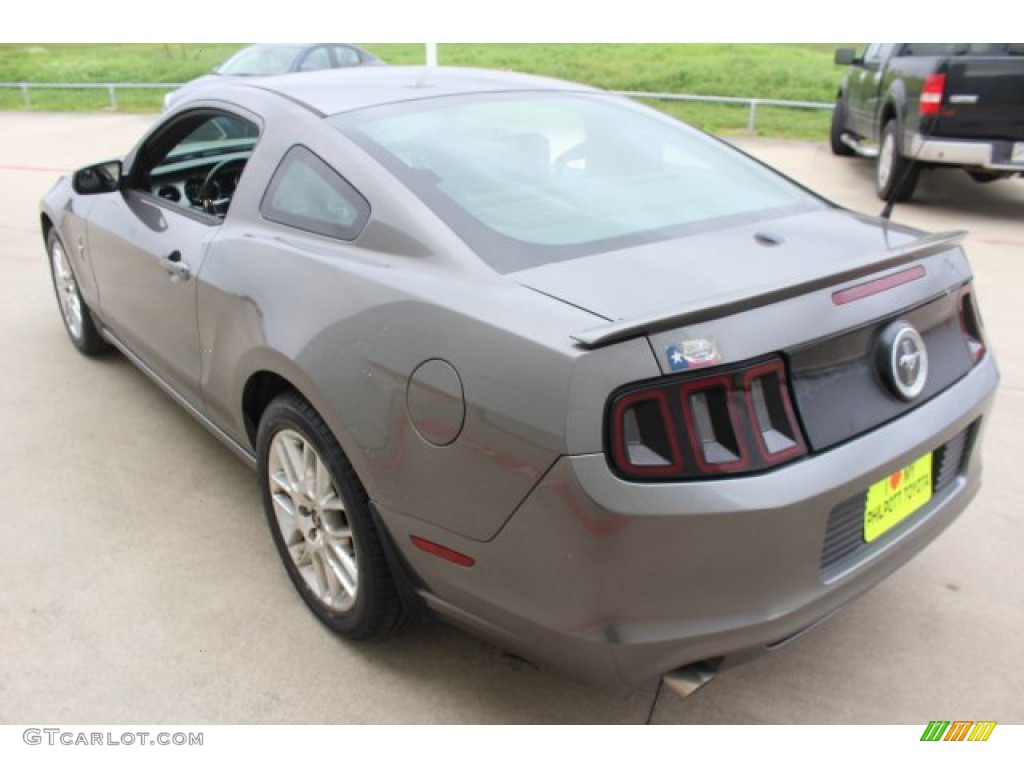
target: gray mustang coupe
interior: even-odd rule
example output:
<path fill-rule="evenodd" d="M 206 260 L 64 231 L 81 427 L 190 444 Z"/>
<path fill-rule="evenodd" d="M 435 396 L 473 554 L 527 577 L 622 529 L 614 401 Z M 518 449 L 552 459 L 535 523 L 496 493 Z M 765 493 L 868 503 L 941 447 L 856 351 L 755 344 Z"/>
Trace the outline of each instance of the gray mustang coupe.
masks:
<path fill-rule="evenodd" d="M 302 598 L 323 623 L 350 639 L 378 636 L 425 608 L 519 653 L 606 688 L 626 690 L 661 676 L 690 690 L 728 664 L 787 642 L 900 567 L 951 523 L 980 488 L 979 439 L 999 376 L 984 334 L 960 233 L 932 235 L 843 210 L 725 144 L 647 107 L 584 86 L 490 71 L 379 67 L 246 79 L 198 88 L 164 116 L 125 158 L 89 166 L 58 182 L 42 202 L 41 224 L 61 315 L 72 343 L 87 356 L 115 346 L 258 472 L 265 512 L 284 567 Z"/>

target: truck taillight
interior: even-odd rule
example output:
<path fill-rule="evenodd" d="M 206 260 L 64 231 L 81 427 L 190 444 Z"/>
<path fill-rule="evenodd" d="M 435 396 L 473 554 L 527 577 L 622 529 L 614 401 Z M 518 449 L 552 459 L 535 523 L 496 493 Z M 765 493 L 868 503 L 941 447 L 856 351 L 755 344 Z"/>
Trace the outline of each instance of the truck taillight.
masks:
<path fill-rule="evenodd" d="M 943 98 L 946 78 L 946 74 L 934 74 L 927 76 L 924 82 L 919 102 L 919 111 L 922 116 L 935 116 L 939 114 Z"/>
<path fill-rule="evenodd" d="M 613 397 L 608 412 L 607 453 L 613 469 L 625 479 L 637 481 L 694 479 L 762 470 L 806 454 L 806 445 L 790 399 L 784 363 L 777 357 L 725 371 L 666 379 L 655 384 L 639 385 L 625 389 Z"/>

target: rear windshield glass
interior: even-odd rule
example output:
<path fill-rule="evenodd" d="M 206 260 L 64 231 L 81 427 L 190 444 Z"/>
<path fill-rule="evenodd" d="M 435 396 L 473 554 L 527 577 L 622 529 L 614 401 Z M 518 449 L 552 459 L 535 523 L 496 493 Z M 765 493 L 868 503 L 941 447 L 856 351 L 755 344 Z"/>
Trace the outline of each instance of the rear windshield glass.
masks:
<path fill-rule="evenodd" d="M 1024 54 L 1024 45 L 1020 44 L 998 43 L 906 43 L 901 53 L 905 56 L 917 56 L 944 57 L 968 55 L 973 56 L 999 56 L 1012 54 L 1019 55 Z"/>
<path fill-rule="evenodd" d="M 607 95 L 531 92 L 508 94 L 480 94 L 413 101 L 336 116 L 330 120 L 374 156 L 415 193 L 497 271 L 508 272 L 740 222 L 773 217 L 823 206 L 819 199 L 728 146 L 645 107 Z"/>

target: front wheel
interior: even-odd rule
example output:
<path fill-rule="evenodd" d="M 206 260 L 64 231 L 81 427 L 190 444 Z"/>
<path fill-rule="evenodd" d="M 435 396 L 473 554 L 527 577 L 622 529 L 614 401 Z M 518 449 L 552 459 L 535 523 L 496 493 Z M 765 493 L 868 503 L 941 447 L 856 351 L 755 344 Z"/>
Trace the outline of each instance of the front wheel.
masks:
<path fill-rule="evenodd" d="M 260 420 L 257 443 L 261 493 L 267 519 L 281 559 L 296 589 L 319 619 L 332 630 L 353 640 L 383 635 L 400 624 L 403 611 L 369 507 L 367 495 L 329 428 L 308 402 L 293 392 L 274 399 Z"/>
<path fill-rule="evenodd" d="M 83 299 L 68 255 L 60 238 L 55 229 L 49 229 L 46 240 L 48 257 L 53 285 L 65 328 L 71 341 L 78 351 L 87 356 L 98 356 L 107 349 L 107 344 L 99 332 L 88 308 Z"/>
<path fill-rule="evenodd" d="M 851 156 L 855 154 L 854 150 L 841 139 L 846 130 L 846 111 L 844 99 L 841 95 L 836 102 L 832 117 L 830 133 L 830 146 L 832 153 L 838 156 Z"/>
<path fill-rule="evenodd" d="M 883 128 L 876 168 L 876 192 L 881 200 L 899 202 L 909 200 L 913 193 L 920 173 L 920 165 L 902 156 L 897 138 L 897 124 L 895 120 L 889 120 Z"/>

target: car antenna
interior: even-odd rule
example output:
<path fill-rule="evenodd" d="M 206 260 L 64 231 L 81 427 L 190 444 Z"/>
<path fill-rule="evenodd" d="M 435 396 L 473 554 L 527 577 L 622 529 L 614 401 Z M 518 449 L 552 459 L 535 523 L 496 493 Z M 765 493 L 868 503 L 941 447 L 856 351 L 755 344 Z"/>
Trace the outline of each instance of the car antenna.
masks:
<path fill-rule="evenodd" d="M 930 137 L 931 130 L 920 142 L 914 154 L 904 169 L 896 183 L 892 186 L 892 190 L 890 193 L 880 214 L 880 218 L 889 221 L 896 202 L 896 190 L 900 189 L 910 173 L 914 171 L 915 167 L 919 161 L 919 155 L 923 148 L 926 139 Z"/>
<path fill-rule="evenodd" d="M 425 43 L 425 64 L 417 81 L 415 87 L 420 88 L 428 86 L 426 81 L 432 70 L 436 68 L 438 60 L 436 43 Z"/>
<path fill-rule="evenodd" d="M 892 190 L 880 214 L 880 218 L 887 221 L 891 219 L 891 215 L 896 202 L 896 196 L 895 191 L 900 189 L 906 179 L 919 163 L 919 157 L 927 140 L 931 137 L 935 130 L 939 121 L 940 113 L 932 116 L 931 123 L 928 130 L 919 142 L 915 152 L 906 166 L 896 184 L 892 185 Z"/>
<path fill-rule="evenodd" d="M 891 215 L 896 202 L 894 194 L 890 194 L 889 198 L 886 201 L 880 214 L 880 218 L 881 218 L 887 221 L 891 220 Z M 905 170 L 903 175 L 900 180 L 901 185 L 907 172 L 916 160 L 916 156 L 911 162 L 910 166 Z"/>

